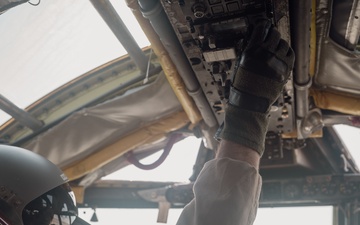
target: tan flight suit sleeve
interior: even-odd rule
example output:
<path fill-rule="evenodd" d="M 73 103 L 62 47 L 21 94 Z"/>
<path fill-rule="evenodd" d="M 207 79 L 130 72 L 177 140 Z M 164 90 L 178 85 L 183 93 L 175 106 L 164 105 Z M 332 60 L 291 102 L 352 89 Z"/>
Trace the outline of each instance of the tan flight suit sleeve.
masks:
<path fill-rule="evenodd" d="M 250 225 L 254 222 L 258 206 L 262 180 L 257 170 L 246 162 L 235 160 L 228 158 L 223 158 L 219 159 L 215 159 L 206 163 L 197 180 L 194 186 L 194 191 L 195 197 L 184 209 L 176 225 Z"/>

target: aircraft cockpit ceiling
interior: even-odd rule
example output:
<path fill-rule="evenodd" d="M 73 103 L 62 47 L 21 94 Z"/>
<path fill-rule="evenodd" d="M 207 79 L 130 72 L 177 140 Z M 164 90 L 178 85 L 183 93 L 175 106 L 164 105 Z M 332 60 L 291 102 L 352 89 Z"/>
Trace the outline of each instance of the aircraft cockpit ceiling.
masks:
<path fill-rule="evenodd" d="M 110 1 L 89 0 L 93 7 L 128 54 L 107 62 L 72 80 L 36 101 L 24 110 L 18 107 L 4 95 L 0 95 L 0 108 L 12 117 L 0 127 L 0 139 L 5 144 L 20 146 L 43 155 L 62 168 L 76 190 L 80 204 L 102 207 L 157 207 L 157 201 L 147 194 L 154 190 L 167 194 L 164 198 L 175 207 L 181 207 L 191 199 L 191 185 L 179 185 L 168 183 L 113 181 L 101 181 L 102 177 L 137 161 L 135 157 L 142 158 L 164 149 L 164 158 L 173 144 L 189 136 L 195 136 L 203 140 L 198 156 L 196 168 L 201 168 L 205 162 L 211 158 L 219 143 L 213 138 L 224 117 L 224 110 L 232 78 L 243 46 L 256 18 L 264 17 L 272 21 L 286 40 L 291 43 L 296 55 L 295 65 L 291 78 L 277 102 L 272 106 L 269 129 L 266 140 L 266 150 L 262 158 L 260 171 L 265 181 L 261 201 L 261 206 L 308 205 L 324 205 L 350 201 L 360 196 L 360 179 L 358 165 L 334 127 L 337 123 L 359 127 L 360 105 L 360 0 L 190 0 L 125 0 L 152 46 L 140 48 Z M 25 1 L 0 1 L 0 25 L 3 16 L 24 5 L 10 8 Z M 81 9 L 71 15 L 81 16 Z M 68 7 L 75 7 L 76 3 L 71 2 Z M 105 193 L 116 193 L 117 198 Z M 18 91 L 18 95 L 27 94 Z"/>

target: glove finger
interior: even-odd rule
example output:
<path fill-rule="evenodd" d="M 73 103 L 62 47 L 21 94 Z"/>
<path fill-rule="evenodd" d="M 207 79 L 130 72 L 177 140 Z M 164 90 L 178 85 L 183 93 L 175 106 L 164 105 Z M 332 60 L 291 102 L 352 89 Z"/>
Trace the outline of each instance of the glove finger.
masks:
<path fill-rule="evenodd" d="M 276 50 L 277 55 L 282 56 L 287 56 L 289 50 L 289 46 L 287 42 L 285 40 L 281 39 L 278 44 Z"/>
<path fill-rule="evenodd" d="M 257 24 L 256 24 L 248 42 L 248 44 L 245 50 L 260 46 L 264 41 L 266 37 L 271 26 L 271 22 L 269 20 L 265 20 L 265 19 L 257 22 Z"/>
<path fill-rule="evenodd" d="M 271 52 L 275 52 L 278 46 L 281 39 L 281 35 L 277 30 L 276 28 L 272 27 L 271 27 L 268 32 L 268 34 L 265 40 L 263 45 L 261 45 Z"/>

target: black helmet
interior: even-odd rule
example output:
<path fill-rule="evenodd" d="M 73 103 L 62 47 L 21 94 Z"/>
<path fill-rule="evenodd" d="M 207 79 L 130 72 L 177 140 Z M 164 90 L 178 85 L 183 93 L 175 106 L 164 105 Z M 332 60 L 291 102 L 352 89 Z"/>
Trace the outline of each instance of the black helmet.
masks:
<path fill-rule="evenodd" d="M 75 197 L 68 184 L 68 179 L 58 167 L 43 157 L 33 152 L 12 146 L 0 145 L 0 225 L 53 225 L 64 225 L 89 224 L 77 217 L 77 209 L 75 205 Z"/>

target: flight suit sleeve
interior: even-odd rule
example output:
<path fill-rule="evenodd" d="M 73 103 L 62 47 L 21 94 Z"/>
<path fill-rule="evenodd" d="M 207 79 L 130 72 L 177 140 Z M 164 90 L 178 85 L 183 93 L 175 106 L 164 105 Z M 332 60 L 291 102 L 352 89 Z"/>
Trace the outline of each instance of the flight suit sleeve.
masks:
<path fill-rule="evenodd" d="M 178 220 L 177 225 L 250 225 L 254 222 L 259 202 L 259 197 L 261 189 L 262 181 L 261 177 L 256 169 L 246 162 L 235 160 L 228 158 L 223 158 L 219 159 L 215 159 L 206 163 L 197 180 L 194 185 L 194 198 L 184 209 Z"/>

